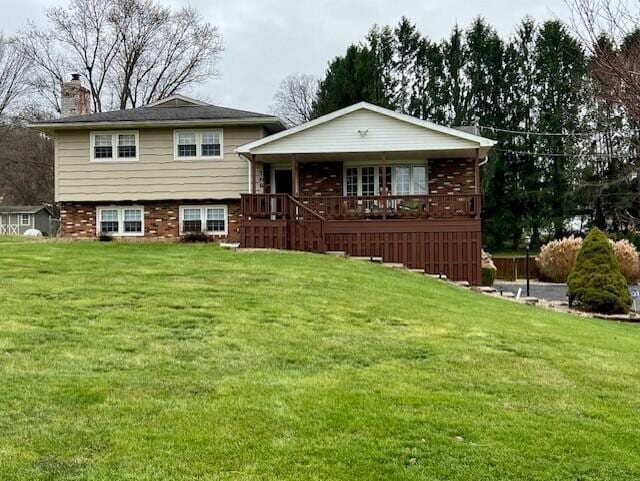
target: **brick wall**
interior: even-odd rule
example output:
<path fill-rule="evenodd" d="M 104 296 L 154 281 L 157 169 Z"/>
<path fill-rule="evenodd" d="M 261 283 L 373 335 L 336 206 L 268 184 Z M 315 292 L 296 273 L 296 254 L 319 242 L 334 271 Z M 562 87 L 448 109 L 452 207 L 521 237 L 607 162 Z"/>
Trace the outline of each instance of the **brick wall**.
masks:
<path fill-rule="evenodd" d="M 471 194 L 475 193 L 475 161 L 472 159 L 434 159 L 428 161 L 429 170 L 428 175 L 429 193 L 434 194 L 452 194 L 456 193 Z"/>
<path fill-rule="evenodd" d="M 140 202 L 135 204 L 144 207 L 144 238 L 169 239 L 175 239 L 179 237 L 179 205 L 213 205 L 228 204 L 228 236 L 216 236 L 217 239 L 237 242 L 239 238 L 240 200 L 229 200 L 227 201 L 164 201 Z M 96 206 L 101 205 L 129 205 L 122 203 L 101 204 L 67 202 L 61 204 L 61 236 L 69 238 L 94 238 L 96 234 Z"/>
<path fill-rule="evenodd" d="M 316 163 L 299 163 L 299 192 L 301 196 L 330 195 L 343 195 L 343 162 L 318 162 Z"/>
<path fill-rule="evenodd" d="M 429 192 L 436 194 L 450 194 L 461 193 L 470 194 L 475 193 L 475 161 L 471 159 L 433 159 L 428 161 Z M 329 162 L 319 163 L 299 163 L 299 192 L 301 196 L 338 195 L 343 195 L 343 162 Z"/>

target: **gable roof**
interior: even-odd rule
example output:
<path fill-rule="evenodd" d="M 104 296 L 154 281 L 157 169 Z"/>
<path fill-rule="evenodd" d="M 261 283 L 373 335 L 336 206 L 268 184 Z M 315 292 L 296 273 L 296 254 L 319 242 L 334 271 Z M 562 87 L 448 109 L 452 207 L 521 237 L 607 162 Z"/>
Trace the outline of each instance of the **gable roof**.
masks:
<path fill-rule="evenodd" d="M 34 128 L 53 130 L 63 128 L 74 128 L 108 126 L 112 124 L 122 127 L 129 127 L 151 123 L 164 124 L 178 124 L 183 123 L 192 125 L 218 123 L 222 124 L 245 123 L 264 125 L 272 132 L 278 132 L 285 128 L 279 118 L 273 115 L 218 106 L 209 104 L 180 95 L 175 95 L 141 107 L 82 115 L 78 115 L 43 121 L 33 122 L 29 126 Z"/>
<path fill-rule="evenodd" d="M 46 210 L 49 214 L 53 215 L 52 211 L 46 206 L 22 205 L 0 205 L 0 213 L 5 214 L 31 214 L 39 212 L 41 210 Z"/>
<path fill-rule="evenodd" d="M 240 154 L 249 154 L 254 152 L 265 153 L 269 145 L 273 145 L 279 141 L 299 135 L 312 129 L 317 129 L 332 122 L 359 111 L 372 112 L 390 119 L 394 119 L 412 126 L 426 129 L 435 133 L 442 134 L 443 138 L 448 138 L 452 141 L 464 141 L 459 146 L 489 149 L 497 143 L 493 140 L 456 129 L 439 125 L 365 102 L 360 102 L 350 106 L 325 115 L 311 121 L 298 126 L 249 143 L 241 146 L 236 149 Z M 367 134 L 367 129 L 357 131 L 363 139 Z"/>

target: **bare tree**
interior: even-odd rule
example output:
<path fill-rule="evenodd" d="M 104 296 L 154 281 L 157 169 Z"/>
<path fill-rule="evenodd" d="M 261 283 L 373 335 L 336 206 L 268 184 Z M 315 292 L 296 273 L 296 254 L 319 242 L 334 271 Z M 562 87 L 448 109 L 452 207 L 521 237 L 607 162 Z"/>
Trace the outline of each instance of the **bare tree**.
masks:
<path fill-rule="evenodd" d="M 313 104 L 316 98 L 318 89 L 318 81 L 314 76 L 305 74 L 294 73 L 286 77 L 281 83 L 274 97 L 272 106 L 270 108 L 271 112 L 277 115 L 289 126 L 295 126 L 306 122 L 312 120 L 313 116 Z"/>
<path fill-rule="evenodd" d="M 53 141 L 45 136 L 31 129 L 24 127 L 20 121 L 15 120 L 6 124 L 6 130 L 0 141 L 0 195 L 5 203 L 30 204 L 51 203 L 54 199 L 54 156 Z"/>
<path fill-rule="evenodd" d="M 622 106 L 633 119 L 640 120 L 640 3 L 621 0 L 565 0 L 572 13 L 570 21 L 573 30 L 591 57 L 590 71 L 594 78 L 600 85 L 600 94 L 608 101 Z"/>
<path fill-rule="evenodd" d="M 60 84 L 68 73 L 77 72 L 82 75 L 90 91 L 94 111 L 140 106 L 171 94 L 216 75 L 215 67 L 222 51 L 222 40 L 217 28 L 203 20 L 194 9 L 186 8 L 176 11 L 158 4 L 156 0 L 72 0 L 66 8 L 57 7 L 46 10 L 48 28 L 41 28 L 30 22 L 18 39 L 19 50 L 37 66 L 33 84 L 49 104 L 60 112 L 59 95 Z"/>
<path fill-rule="evenodd" d="M 18 98 L 26 91 L 27 85 L 26 80 L 30 65 L 28 59 L 15 49 L 13 43 L 0 33 L 0 120 L 15 103 Z"/>

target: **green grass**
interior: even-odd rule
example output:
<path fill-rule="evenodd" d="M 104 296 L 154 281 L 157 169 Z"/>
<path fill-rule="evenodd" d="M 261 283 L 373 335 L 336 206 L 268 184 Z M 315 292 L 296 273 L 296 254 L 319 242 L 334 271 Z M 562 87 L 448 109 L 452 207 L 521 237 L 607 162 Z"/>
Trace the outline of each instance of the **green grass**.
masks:
<path fill-rule="evenodd" d="M 0 250 L 0 480 L 209 480 L 636 480 L 640 475 L 640 326 L 569 316 L 486 297 L 413 274 L 350 260 L 296 253 L 232 253 L 207 245 L 3 241 Z"/>

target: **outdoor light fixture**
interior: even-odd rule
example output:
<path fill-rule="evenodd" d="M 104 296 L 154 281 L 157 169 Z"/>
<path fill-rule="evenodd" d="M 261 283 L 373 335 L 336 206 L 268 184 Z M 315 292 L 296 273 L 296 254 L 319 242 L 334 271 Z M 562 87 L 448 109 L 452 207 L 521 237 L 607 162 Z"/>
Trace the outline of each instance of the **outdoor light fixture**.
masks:
<path fill-rule="evenodd" d="M 531 237 L 528 235 L 524 237 L 524 243 L 526 251 L 525 267 L 526 273 L 526 294 L 528 298 L 530 295 L 530 280 L 529 261 L 529 257 L 531 241 Z"/>

